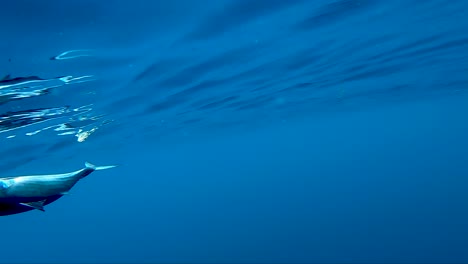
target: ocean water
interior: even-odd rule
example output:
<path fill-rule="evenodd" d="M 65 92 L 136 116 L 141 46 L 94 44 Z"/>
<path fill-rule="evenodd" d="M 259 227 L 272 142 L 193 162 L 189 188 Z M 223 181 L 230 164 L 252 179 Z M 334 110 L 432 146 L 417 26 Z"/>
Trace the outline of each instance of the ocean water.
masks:
<path fill-rule="evenodd" d="M 468 259 L 468 1 L 414 0 L 375 1 L 367 0 L 246 0 L 164 1 L 20 0 L 3 2 L 0 11 L 0 154 L 0 177 L 68 172 L 82 168 L 85 160 L 98 165 L 118 164 L 116 169 L 96 172 L 79 182 L 68 195 L 45 207 L 45 213 L 37 210 L 1 217 L 0 263 L 231 263 L 292 262 L 467 263 Z"/>

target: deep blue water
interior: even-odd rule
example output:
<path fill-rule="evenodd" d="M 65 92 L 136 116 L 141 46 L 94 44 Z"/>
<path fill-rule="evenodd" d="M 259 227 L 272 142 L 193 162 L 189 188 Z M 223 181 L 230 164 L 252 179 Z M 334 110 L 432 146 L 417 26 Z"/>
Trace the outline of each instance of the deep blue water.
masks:
<path fill-rule="evenodd" d="M 116 169 L 96 172 L 78 183 L 70 194 L 45 207 L 47 212 L 34 211 L 1 217 L 0 262 L 70 263 L 97 262 L 401 262 L 468 262 L 468 1 L 414 0 L 377 1 L 365 0 L 307 1 L 303 0 L 109 1 L 44 1 L 22 0 L 3 2 L 0 11 L 0 154 L 0 177 L 68 172 L 82 168 L 85 160 L 100 165 L 119 164 Z"/>

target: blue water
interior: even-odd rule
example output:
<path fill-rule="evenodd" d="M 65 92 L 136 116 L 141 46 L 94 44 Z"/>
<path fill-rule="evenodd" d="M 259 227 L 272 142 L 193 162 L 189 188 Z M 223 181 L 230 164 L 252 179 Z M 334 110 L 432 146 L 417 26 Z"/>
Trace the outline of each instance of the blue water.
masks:
<path fill-rule="evenodd" d="M 45 207 L 47 212 L 35 211 L 1 217 L 0 262 L 19 263 L 249 262 L 402 262 L 468 262 L 468 1 L 414 0 L 377 1 L 365 0 L 293 0 L 55 1 L 20 0 L 4 2 L 0 11 L 0 154 L 0 177 L 68 172 L 82 168 L 85 160 L 100 165 L 119 164 L 115 169 L 95 173 L 79 182 L 68 195 Z"/>

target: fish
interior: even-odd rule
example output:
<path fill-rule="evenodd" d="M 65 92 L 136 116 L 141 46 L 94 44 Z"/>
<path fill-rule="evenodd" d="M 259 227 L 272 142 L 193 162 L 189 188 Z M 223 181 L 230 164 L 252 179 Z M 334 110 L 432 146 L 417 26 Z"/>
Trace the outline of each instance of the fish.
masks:
<path fill-rule="evenodd" d="M 79 170 L 67 173 L 58 174 L 34 175 L 7 177 L 0 178 L 0 216 L 15 214 L 34 210 L 45 211 L 44 206 L 49 204 L 57 200 L 68 193 L 75 185 L 79 181 L 95 171 L 104 170 L 116 167 L 116 165 L 104 166 L 97 166 L 85 161 L 85 167 Z"/>

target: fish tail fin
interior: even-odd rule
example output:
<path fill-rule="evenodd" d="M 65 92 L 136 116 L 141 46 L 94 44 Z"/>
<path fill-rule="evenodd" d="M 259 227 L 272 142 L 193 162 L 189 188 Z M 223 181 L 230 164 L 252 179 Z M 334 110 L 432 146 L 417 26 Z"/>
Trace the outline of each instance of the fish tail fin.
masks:
<path fill-rule="evenodd" d="M 94 170 L 92 171 L 97 170 L 103 170 L 112 168 L 116 167 L 116 165 L 104 166 L 97 166 L 89 162 L 85 162 L 85 167 Z"/>

